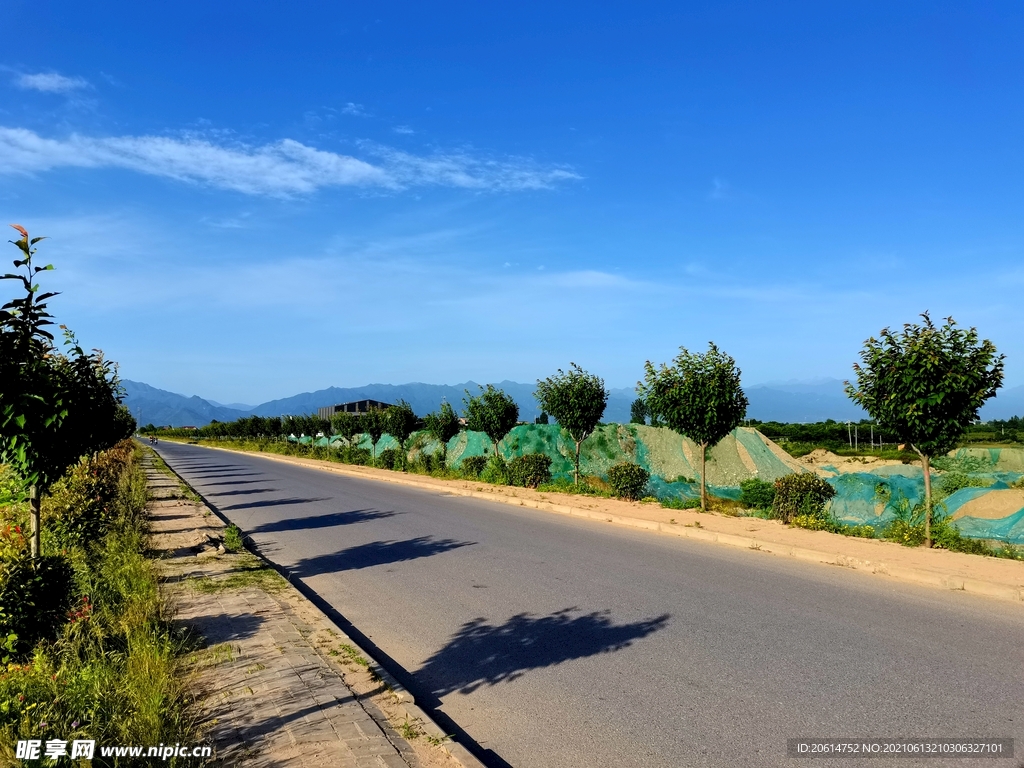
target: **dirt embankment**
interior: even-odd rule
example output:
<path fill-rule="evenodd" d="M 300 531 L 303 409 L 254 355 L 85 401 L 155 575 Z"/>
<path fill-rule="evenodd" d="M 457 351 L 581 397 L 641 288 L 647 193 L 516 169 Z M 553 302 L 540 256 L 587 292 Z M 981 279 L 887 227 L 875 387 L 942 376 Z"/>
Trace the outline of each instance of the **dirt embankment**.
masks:
<path fill-rule="evenodd" d="M 842 473 L 857 472 L 871 472 L 879 467 L 902 465 L 902 461 L 866 456 L 841 456 L 824 449 L 819 448 L 795 460 L 804 468 L 823 476 L 834 476 L 836 472 Z"/>

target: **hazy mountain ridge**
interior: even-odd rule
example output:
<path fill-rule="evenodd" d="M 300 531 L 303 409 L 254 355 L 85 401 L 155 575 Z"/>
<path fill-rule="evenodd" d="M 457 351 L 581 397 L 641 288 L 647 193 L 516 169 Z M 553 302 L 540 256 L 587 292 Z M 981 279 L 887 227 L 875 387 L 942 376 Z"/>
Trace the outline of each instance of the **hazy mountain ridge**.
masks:
<path fill-rule="evenodd" d="M 352 388 L 333 387 L 266 402 L 248 410 L 220 406 L 197 396 L 188 397 L 156 388 L 144 383 L 125 380 L 126 403 L 140 424 L 203 426 L 213 420 L 231 421 L 246 415 L 274 416 L 315 412 L 320 407 L 365 399 L 373 399 L 390 403 L 405 399 L 420 416 L 437 409 L 444 398 L 461 412 L 466 389 L 472 394 L 479 392 L 479 385 L 472 381 L 453 385 L 414 383 L 397 385 L 373 384 Z M 752 385 L 745 389 L 749 402 L 747 417 L 764 421 L 801 422 L 821 421 L 830 418 L 838 421 L 859 420 L 867 415 L 845 396 L 842 380 L 832 379 L 813 382 L 790 382 L 767 385 Z M 1004 390 L 980 411 L 983 419 L 1002 419 L 1024 414 L 1024 385 Z M 505 380 L 494 384 L 515 399 L 520 407 L 520 419 L 532 421 L 540 412 L 533 395 L 536 385 Z M 632 388 L 610 389 L 604 421 L 623 423 L 629 421 L 630 405 L 637 395 Z"/>

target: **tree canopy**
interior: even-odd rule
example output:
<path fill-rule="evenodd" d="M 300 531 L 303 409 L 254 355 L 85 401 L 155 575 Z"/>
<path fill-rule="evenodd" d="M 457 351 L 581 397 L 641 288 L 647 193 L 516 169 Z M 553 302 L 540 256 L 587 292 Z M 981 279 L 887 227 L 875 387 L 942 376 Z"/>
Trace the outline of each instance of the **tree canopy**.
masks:
<path fill-rule="evenodd" d="M 405 450 L 407 441 L 416 427 L 418 420 L 410 405 L 405 400 L 400 400 L 385 410 L 385 429 L 399 444 L 401 451 L 401 462 L 404 471 L 406 464 L 406 457 Z"/>
<path fill-rule="evenodd" d="M 906 323 L 901 333 L 884 328 L 877 338 L 868 338 L 860 355 L 861 363 L 854 364 L 857 384 L 846 383 L 846 393 L 885 428 L 896 434 L 901 441 L 911 445 L 921 458 L 925 484 L 925 537 L 927 546 L 931 545 L 931 496 L 930 459 L 954 449 L 971 422 L 977 420 L 980 407 L 997 392 L 1003 381 L 1004 358 L 990 340 L 980 340 L 976 328 L 961 329 L 950 316 L 942 327 L 936 327 L 926 311 L 921 324 Z"/>
<path fill-rule="evenodd" d="M 465 398 L 467 426 L 469 430 L 486 433 L 494 445 L 494 453 L 498 456 L 498 444 L 518 422 L 519 409 L 515 399 L 489 384 L 477 395 L 471 397 L 467 389 Z"/>
<path fill-rule="evenodd" d="M 13 264 L 18 272 L 3 274 L 0 279 L 20 283 L 23 294 L 0 307 L 0 463 L 10 465 L 30 490 L 33 556 L 39 555 L 39 496 L 83 455 L 108 448 L 135 432 L 135 421 L 121 402 L 123 395 L 115 366 L 98 350 L 86 354 L 71 331 L 63 326 L 65 351 L 61 352 L 54 343 L 52 315 L 48 312 L 47 301 L 58 294 L 51 292 L 41 293 L 36 280 L 40 274 L 53 269 L 52 265 L 37 266 L 32 263 L 42 237 L 31 238 L 21 225 L 12 225 L 22 237 L 12 242 L 21 252 Z"/>
<path fill-rule="evenodd" d="M 637 424 L 646 424 L 646 420 L 648 415 L 648 410 L 646 402 L 643 398 L 637 398 L 632 401 L 630 409 L 630 422 Z"/>
<path fill-rule="evenodd" d="M 608 395 L 603 379 L 587 372 L 572 362 L 568 373 L 559 369 L 557 374 L 537 382 L 535 396 L 542 410 L 555 418 L 561 428 L 566 430 L 575 443 L 575 482 L 579 484 L 579 473 L 580 451 L 582 443 L 594 430 L 603 416 L 607 403 Z"/>
<path fill-rule="evenodd" d="M 381 409 L 372 408 L 360 416 L 360 423 L 364 432 L 370 435 L 372 443 L 372 455 L 375 460 L 375 452 L 376 444 L 387 430 L 387 423 L 386 412 Z"/>
<path fill-rule="evenodd" d="M 461 426 L 458 417 L 450 403 L 444 401 L 437 412 L 430 413 L 424 419 L 425 428 L 432 437 L 440 443 L 442 464 L 446 462 L 447 443 L 460 432 Z"/>
<path fill-rule="evenodd" d="M 691 353 L 683 346 L 671 366 L 663 364 L 657 369 L 649 360 L 645 365 L 645 381 L 638 383 L 638 391 L 646 402 L 650 413 L 654 414 L 671 429 L 697 443 L 701 450 L 701 507 L 706 510 L 706 461 L 707 449 L 714 446 L 740 424 L 745 415 L 748 402 L 740 383 L 740 372 L 732 357 L 720 351 L 713 342 L 709 342 L 708 352 L 702 353 Z"/>

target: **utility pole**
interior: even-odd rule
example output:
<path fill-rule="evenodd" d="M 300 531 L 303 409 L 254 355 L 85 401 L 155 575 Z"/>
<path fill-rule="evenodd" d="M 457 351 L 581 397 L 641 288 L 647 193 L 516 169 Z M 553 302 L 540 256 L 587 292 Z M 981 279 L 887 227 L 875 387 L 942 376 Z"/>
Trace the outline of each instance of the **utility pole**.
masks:
<path fill-rule="evenodd" d="M 853 442 L 851 430 L 851 424 L 848 420 L 847 424 L 848 428 L 848 443 L 851 448 L 853 447 Z"/>

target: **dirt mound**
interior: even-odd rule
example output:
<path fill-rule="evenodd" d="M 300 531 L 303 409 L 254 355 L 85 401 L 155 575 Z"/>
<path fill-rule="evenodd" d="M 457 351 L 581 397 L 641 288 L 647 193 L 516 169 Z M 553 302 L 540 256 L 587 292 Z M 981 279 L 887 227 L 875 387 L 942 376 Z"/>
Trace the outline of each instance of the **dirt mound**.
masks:
<path fill-rule="evenodd" d="M 860 456 L 840 456 L 821 447 L 795 460 L 804 468 L 825 477 L 831 477 L 837 474 L 870 472 L 878 468 L 903 464 L 897 460 Z"/>

